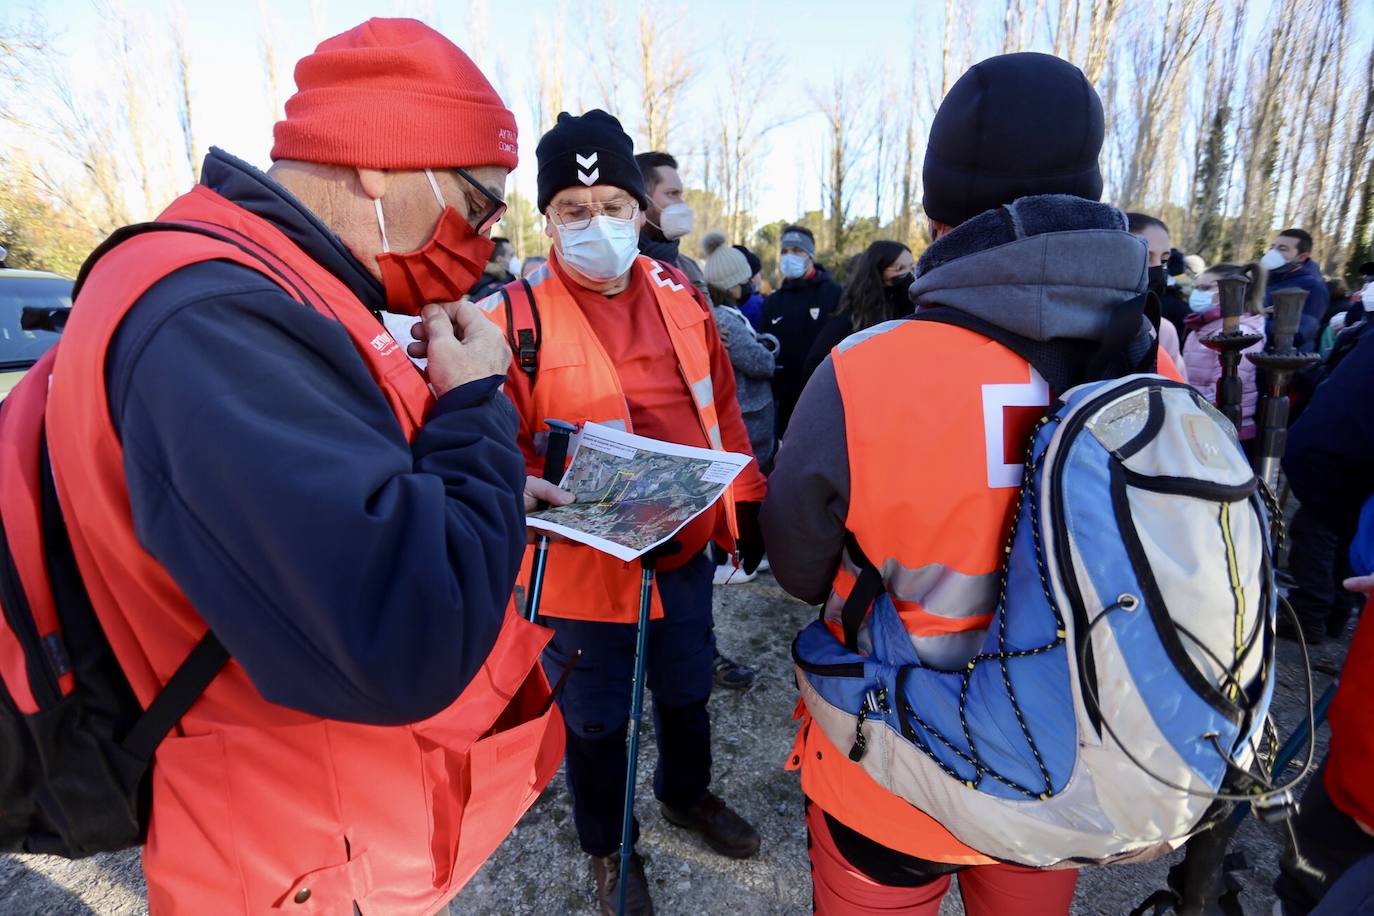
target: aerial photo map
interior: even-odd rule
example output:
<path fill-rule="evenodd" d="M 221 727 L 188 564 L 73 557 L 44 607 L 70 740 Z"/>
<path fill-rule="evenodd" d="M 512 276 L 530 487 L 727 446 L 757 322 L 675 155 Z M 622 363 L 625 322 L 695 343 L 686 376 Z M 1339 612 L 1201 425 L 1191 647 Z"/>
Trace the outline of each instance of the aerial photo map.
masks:
<path fill-rule="evenodd" d="M 641 437 L 595 424 L 586 425 L 561 486 L 575 494 L 576 503 L 532 513 L 526 520 L 531 527 L 552 531 L 630 561 L 670 538 L 697 515 L 712 506 L 751 458 L 747 455 L 682 446 Z"/>

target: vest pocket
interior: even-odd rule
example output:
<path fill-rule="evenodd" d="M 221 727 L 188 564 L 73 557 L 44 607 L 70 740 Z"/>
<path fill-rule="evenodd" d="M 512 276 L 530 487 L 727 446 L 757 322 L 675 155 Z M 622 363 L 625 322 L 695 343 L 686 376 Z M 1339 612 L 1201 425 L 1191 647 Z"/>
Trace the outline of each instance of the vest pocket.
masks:
<path fill-rule="evenodd" d="M 192 912 L 199 901 L 207 911 L 215 909 L 215 901 L 242 900 L 243 890 L 235 877 L 240 874 L 235 820 L 229 797 L 229 783 L 222 737 L 215 733 L 189 737 L 165 737 L 155 752 L 152 774 L 153 811 L 144 858 L 150 911 L 171 913 Z"/>

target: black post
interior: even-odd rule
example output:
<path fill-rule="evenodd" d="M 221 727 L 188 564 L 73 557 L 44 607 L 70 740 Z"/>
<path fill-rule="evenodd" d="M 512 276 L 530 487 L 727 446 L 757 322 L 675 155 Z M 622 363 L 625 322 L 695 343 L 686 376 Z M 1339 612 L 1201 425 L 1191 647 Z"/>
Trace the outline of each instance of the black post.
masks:
<path fill-rule="evenodd" d="M 1239 323 L 1244 309 L 1249 282 L 1243 276 L 1232 276 L 1219 279 L 1218 286 L 1223 323 L 1222 332 L 1201 339 L 1201 343 L 1219 353 L 1222 369 L 1216 392 L 1217 406 L 1239 432 L 1241 424 L 1242 385 L 1239 375 L 1239 363 L 1242 350 L 1262 340 L 1261 336 L 1245 332 Z"/>
<path fill-rule="evenodd" d="M 571 435 L 576 431 L 576 427 L 562 420 L 546 419 L 545 423 L 549 428 L 549 432 L 542 477 L 556 485 L 561 482 Z M 533 623 L 537 619 L 544 581 L 550 537 L 545 534 L 538 538 L 534 560 L 532 566 L 528 598 L 526 604 L 526 619 Z"/>
<path fill-rule="evenodd" d="M 1265 393 L 1258 417 L 1260 442 L 1256 472 L 1273 493 L 1277 489 L 1279 466 L 1285 448 L 1290 404 L 1288 389 L 1294 372 L 1321 359 L 1318 354 L 1298 351 L 1293 347 L 1308 292 L 1300 289 L 1285 289 L 1273 292 L 1274 302 L 1270 345 L 1260 354 L 1247 354 L 1247 358 L 1265 373 Z"/>

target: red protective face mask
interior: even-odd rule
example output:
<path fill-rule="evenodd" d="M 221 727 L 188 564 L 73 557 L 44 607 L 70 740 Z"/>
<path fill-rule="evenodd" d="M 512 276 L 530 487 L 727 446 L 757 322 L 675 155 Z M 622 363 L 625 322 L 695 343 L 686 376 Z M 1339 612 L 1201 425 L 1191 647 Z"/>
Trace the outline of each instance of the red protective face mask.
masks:
<path fill-rule="evenodd" d="M 427 169 L 426 174 L 441 208 L 441 215 L 429 240 L 419 248 L 409 252 L 400 253 L 389 251 L 380 199 L 374 199 L 384 253 L 376 256 L 387 300 L 387 310 L 399 314 L 418 315 L 425 304 L 458 300 L 468 292 L 480 277 L 495 247 L 495 242 L 479 234 L 455 209 L 445 204 L 432 172 Z"/>

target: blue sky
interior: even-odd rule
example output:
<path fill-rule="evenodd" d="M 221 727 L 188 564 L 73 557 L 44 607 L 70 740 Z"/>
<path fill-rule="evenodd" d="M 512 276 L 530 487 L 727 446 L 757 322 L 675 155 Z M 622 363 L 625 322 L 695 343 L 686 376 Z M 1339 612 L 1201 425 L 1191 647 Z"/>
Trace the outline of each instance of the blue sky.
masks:
<path fill-rule="evenodd" d="M 934 70 L 939 61 L 944 5 L 940 0 L 865 3 L 806 0 L 643 2 L 674 24 L 691 52 L 697 75 L 688 91 L 674 137 L 677 154 L 692 150 L 712 122 L 709 110 L 731 64 L 721 51 L 726 37 L 752 40 L 753 54 L 772 49 L 781 66 L 765 104 L 764 119 L 789 122 L 762 140 L 766 154 L 760 174 L 757 214 L 764 222 L 821 206 L 820 170 L 824 161 L 824 125 L 806 89 L 828 84 L 836 72 L 886 72 L 886 83 L 901 92 L 914 59 Z M 567 106 L 574 109 L 580 97 L 591 107 L 582 17 L 601 14 L 607 0 L 371 0 L 267 0 L 265 7 L 276 47 L 278 91 L 283 102 L 294 90 L 291 67 L 322 38 L 342 31 L 371 16 L 415 16 L 440 29 L 481 64 L 518 117 L 523 160 L 510 186 L 532 195 L 534 181 L 533 152 L 540 130 L 532 123 L 531 100 L 539 48 L 535 36 L 563 27 L 566 41 L 565 78 Z M 272 116 L 260 45 L 260 4 L 251 0 L 181 0 L 188 18 L 197 139 L 202 146 L 219 145 L 261 166 L 268 162 Z M 95 0 L 0 0 L 0 21 L 34 11 L 54 33 L 78 87 L 98 86 L 109 79 Z M 164 61 L 170 53 L 169 16 L 174 0 L 121 0 L 139 26 L 140 39 L 150 56 L 150 90 L 168 71 Z M 999 51 L 1003 4 L 998 0 L 982 0 L 960 33 L 956 55 L 969 62 Z M 633 0 L 611 0 L 625 35 L 625 70 L 637 70 L 631 44 L 638 4 Z M 1355 53 L 1363 53 L 1374 17 L 1374 3 L 1356 2 Z M 1154 16 L 1165 0 L 1127 0 L 1128 15 Z M 1269 0 L 1251 4 L 1250 32 L 1263 26 Z M 687 184 L 699 182 L 700 156 L 682 157 Z"/>

